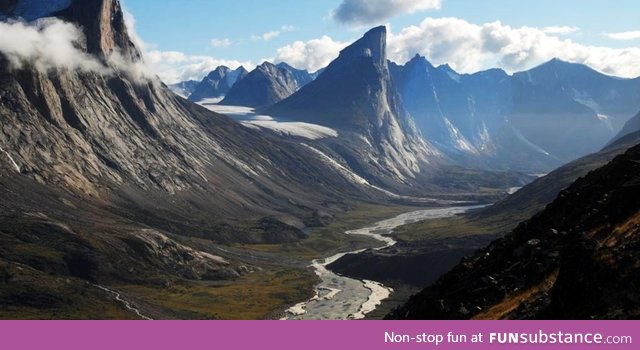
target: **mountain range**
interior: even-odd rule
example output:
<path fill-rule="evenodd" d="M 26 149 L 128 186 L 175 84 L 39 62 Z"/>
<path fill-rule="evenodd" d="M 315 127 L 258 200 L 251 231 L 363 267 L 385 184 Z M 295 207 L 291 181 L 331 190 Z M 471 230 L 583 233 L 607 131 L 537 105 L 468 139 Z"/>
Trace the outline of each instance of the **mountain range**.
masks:
<path fill-rule="evenodd" d="M 446 64 L 436 68 L 426 58 L 417 55 L 404 65 L 387 62 L 391 83 L 388 88 L 398 95 L 397 105 L 412 118 L 416 128 L 434 149 L 455 163 L 478 168 L 512 170 L 528 173 L 546 173 L 568 162 L 597 151 L 614 138 L 627 134 L 632 125 L 622 128 L 640 108 L 640 79 L 623 79 L 602 74 L 586 66 L 554 59 L 530 70 L 510 75 L 500 69 L 493 69 L 472 74 L 459 74 Z M 230 96 L 221 103 L 228 105 L 244 105 L 281 113 L 278 106 L 270 107 L 290 96 L 319 76 L 324 70 L 313 74 L 293 68 L 285 63 L 274 65 L 265 63 L 251 73 L 251 78 L 230 91 Z M 308 121 L 308 116 L 289 113 L 286 118 L 297 121 Z M 323 119 L 319 124 L 330 125 L 330 121 Z"/>
<path fill-rule="evenodd" d="M 276 65 L 265 62 L 249 73 L 243 66 L 233 70 L 225 66 L 220 66 L 211 72 L 199 82 L 190 80 L 170 85 L 168 86 L 173 92 L 194 102 L 200 102 L 205 100 L 216 101 L 222 104 L 247 106 L 252 107 L 264 107 L 275 103 L 289 96 L 305 85 L 314 80 L 321 72 L 312 73 L 294 68 L 283 62 Z M 249 80 L 235 85 L 245 79 Z"/>
<path fill-rule="evenodd" d="M 232 105 L 247 106 L 257 108 L 269 106 L 286 98 L 295 92 L 301 87 L 313 80 L 312 76 L 305 71 L 296 70 L 287 65 L 274 65 L 268 62 L 265 62 L 237 82 L 220 103 L 224 105 Z"/>
<path fill-rule="evenodd" d="M 192 101 L 196 102 L 207 98 L 214 99 L 221 99 L 228 93 L 237 82 L 245 78 L 249 74 L 244 67 L 240 67 L 234 70 L 224 66 L 220 66 L 210 73 L 198 84 L 194 87 L 192 92 L 187 97 Z"/>
<path fill-rule="evenodd" d="M 231 290 L 236 301 L 238 290 L 255 292 L 281 307 L 305 297 L 311 278 L 303 270 L 310 259 L 345 246 L 367 247 L 370 243 L 329 233 L 327 237 L 309 236 L 308 228 L 322 228 L 356 207 L 434 206 L 497 202 L 494 206 L 469 214 L 484 220 L 528 219 L 558 196 L 544 211 L 460 266 L 393 315 L 400 318 L 441 317 L 574 315 L 582 317 L 575 307 L 557 304 L 567 297 L 567 288 L 584 288 L 595 281 L 617 283 L 635 269 L 615 269 L 635 257 L 637 148 L 620 155 L 640 141 L 640 103 L 640 80 L 609 77 L 584 66 L 554 60 L 526 72 L 509 75 L 498 69 L 464 76 L 448 66 L 434 67 L 422 56 L 400 65 L 388 61 L 386 27 L 373 28 L 344 50 L 324 69 L 314 73 L 267 61 L 251 71 L 218 67 L 199 82 L 190 81 L 168 86 L 148 71 L 140 51 L 130 36 L 119 0 L 16 0 L 0 2 L 2 24 L 39 28 L 60 23 L 79 32 L 71 46 L 75 65 L 43 64 L 41 60 L 0 53 L 0 269 L 0 315 L 17 317 L 122 317 L 122 308 L 113 307 L 115 291 L 103 286 L 120 286 L 156 317 L 218 317 L 189 303 L 207 293 Z M 587 310 L 599 317 L 634 316 L 638 310 L 618 311 L 635 295 L 620 292 Z M 575 269 L 582 258 L 596 272 L 589 281 L 575 281 Z M 241 106 L 248 116 L 238 120 L 211 110 L 211 100 L 231 116 Z M 512 304 L 512 298 L 527 299 L 522 309 L 497 312 L 504 303 Z M 563 166 L 530 184 L 533 174 Z M 462 279 L 478 287 L 460 294 Z M 457 254 L 468 249 L 462 239 L 455 240 Z M 539 288 L 559 284 L 548 296 Z M 510 187 L 525 188 L 504 199 Z M 602 297 L 608 289 L 582 298 Z M 605 280 L 607 270 L 617 272 L 611 280 Z M 434 301 L 443 299 L 443 307 L 433 309 Z M 515 253 L 522 264 L 512 266 Z M 182 303 L 180 313 L 170 303 Z M 495 280 L 504 288 L 496 291 Z"/>
<path fill-rule="evenodd" d="M 446 65 L 434 68 L 424 57 L 416 56 L 403 66 L 391 63 L 392 76 L 405 105 L 423 134 L 444 153 L 465 163 L 537 173 L 545 173 L 561 165 L 604 147 L 640 108 L 640 79 L 622 79 L 605 75 L 580 64 L 573 64 L 555 59 L 530 70 L 510 75 L 498 68 L 473 74 L 459 74 Z"/>
<path fill-rule="evenodd" d="M 121 67 L 134 67 L 141 62 L 141 54 L 128 36 L 119 0 L 84 0 L 71 2 L 44 14 L 75 25 L 82 30 L 83 40 L 78 48 L 99 66 L 94 70 L 55 68 L 44 70 L 26 62 L 17 68 L 0 54 L 0 117 L 3 126 L 0 135 L 0 228 L 1 242 L 0 267 L 14 287 L 1 290 L 2 304 L 49 309 L 72 308 L 87 298 L 70 299 L 66 296 L 82 290 L 96 298 L 96 292 L 85 281 L 115 281 L 146 284 L 169 279 L 230 279 L 250 271 L 239 257 L 185 242 L 192 239 L 225 244 L 232 242 L 259 243 L 278 243 L 296 241 L 305 237 L 301 228 L 317 225 L 344 210 L 350 200 L 386 199 L 385 193 L 354 182 L 340 170 L 326 165 L 325 157 L 313 152 L 298 139 L 286 139 L 247 128 L 227 117 L 210 111 L 173 94 L 155 77 L 135 75 Z M 58 286 L 60 276 L 71 279 L 68 286 Z M 118 66 L 112 58 L 116 55 L 127 64 Z"/>
<path fill-rule="evenodd" d="M 76 54 L 86 60 L 85 70 L 56 66 L 44 68 L 26 60 L 17 66 L 0 54 L 0 116 L 3 126 L 0 136 L 0 228 L 1 240 L 0 269 L 12 287 L 0 290 L 1 301 L 18 308 L 31 306 L 51 310 L 72 309 L 82 303 L 91 303 L 101 292 L 86 282 L 130 283 L 147 285 L 177 279 L 227 280 L 252 271 L 251 254 L 231 253 L 226 249 L 211 248 L 218 245 L 297 242 L 305 238 L 303 228 L 324 225 L 358 201 L 386 202 L 404 200 L 402 195 L 427 196 L 427 187 L 411 187 L 403 177 L 418 173 L 427 146 L 414 133 L 407 137 L 413 148 L 402 146 L 404 127 L 411 124 L 398 118 L 394 94 L 384 92 L 390 82 L 383 52 L 378 52 L 375 62 L 366 57 L 366 43 L 382 49 L 383 31 L 375 32 L 374 39 L 347 52 L 333 67 L 343 69 L 367 61 L 371 82 L 379 90 L 374 97 L 377 108 L 364 110 L 360 117 L 381 122 L 367 130 L 370 135 L 340 157 L 340 144 L 347 142 L 333 135 L 287 137 L 251 128 L 175 95 L 156 77 L 145 73 L 141 54 L 129 36 L 119 0 L 75 0 L 46 5 L 21 1 L 0 10 L 9 18 L 28 13 L 32 20 L 49 17 L 44 23 L 64 22 L 77 28 L 82 39 L 75 43 Z M 301 72 L 264 64 L 266 70 L 286 76 L 290 94 L 314 78 Z M 380 159 L 365 180 L 356 164 L 368 164 L 357 151 Z M 204 81 L 212 87 L 217 77 L 232 83 L 234 73 L 221 68 Z M 505 187 L 527 179 L 505 176 Z M 75 300 L 68 297 L 81 291 L 88 297 Z M 61 277 L 70 279 L 69 285 L 58 285 Z M 387 140 L 383 147 L 369 143 Z M 388 190 L 406 191 L 399 195 Z M 461 196 L 468 189 L 459 188 Z"/>

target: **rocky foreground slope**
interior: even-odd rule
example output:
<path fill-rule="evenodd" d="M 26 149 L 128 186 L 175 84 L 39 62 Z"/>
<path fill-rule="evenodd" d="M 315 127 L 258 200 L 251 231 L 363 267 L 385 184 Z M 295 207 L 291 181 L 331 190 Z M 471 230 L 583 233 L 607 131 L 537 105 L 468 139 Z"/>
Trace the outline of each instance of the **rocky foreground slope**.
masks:
<path fill-rule="evenodd" d="M 582 319 L 627 319 L 640 317 L 640 293 L 640 182 L 640 146 L 636 146 L 607 165 L 588 174 L 560 193 L 556 200 L 547 206 L 544 211 L 518 226 L 512 233 L 465 259 L 455 268 L 387 317 L 395 319 Z"/>

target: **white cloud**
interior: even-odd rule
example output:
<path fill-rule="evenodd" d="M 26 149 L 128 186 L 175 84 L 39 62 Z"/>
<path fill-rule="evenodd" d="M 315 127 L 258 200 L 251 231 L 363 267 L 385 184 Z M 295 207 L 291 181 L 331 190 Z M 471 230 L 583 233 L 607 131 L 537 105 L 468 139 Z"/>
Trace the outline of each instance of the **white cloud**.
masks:
<path fill-rule="evenodd" d="M 220 39 L 216 38 L 215 38 L 211 40 L 211 45 L 216 48 L 225 48 L 231 46 L 233 43 L 233 41 L 227 38 Z"/>
<path fill-rule="evenodd" d="M 74 25 L 55 18 L 46 18 L 28 24 L 21 22 L 0 22 L 0 52 L 7 57 L 12 67 L 19 68 L 28 63 L 44 71 L 56 68 L 65 68 L 108 73 L 109 69 L 102 63 L 94 57 L 83 52 L 76 47 L 83 41 L 83 33 Z"/>
<path fill-rule="evenodd" d="M 299 69 L 306 69 L 313 72 L 325 67 L 338 56 L 340 51 L 350 43 L 335 41 L 326 35 L 322 37 L 305 42 L 301 41 L 297 41 L 289 45 L 283 47 L 277 50 L 276 62 L 286 62 L 292 66 Z"/>
<path fill-rule="evenodd" d="M 75 25 L 56 18 L 44 18 L 28 23 L 18 21 L 0 22 L 0 52 L 8 59 L 10 67 L 19 69 L 28 64 L 43 72 L 55 69 L 66 69 L 97 73 L 107 75 L 121 73 L 136 81 L 145 80 L 154 76 L 151 71 L 144 62 L 132 62 L 115 50 L 105 61 L 82 51 L 81 47 L 85 40 L 83 32 Z"/>
<path fill-rule="evenodd" d="M 135 18 L 132 13 L 125 8 L 123 8 L 123 15 L 125 23 L 127 29 L 127 33 L 131 39 L 133 43 L 139 50 L 144 51 L 148 50 L 148 46 L 141 38 L 137 33 L 136 28 L 136 22 Z"/>
<path fill-rule="evenodd" d="M 148 63 L 153 64 L 159 64 L 161 63 L 173 65 L 174 64 L 178 64 L 186 61 L 188 56 L 183 53 L 175 51 L 162 51 L 155 50 L 146 52 L 146 56 Z"/>
<path fill-rule="evenodd" d="M 270 31 L 265 33 L 264 33 L 261 35 L 253 35 L 252 38 L 254 40 L 261 40 L 268 41 L 280 35 L 282 33 L 279 31 Z"/>
<path fill-rule="evenodd" d="M 498 22 L 486 23 L 481 25 L 473 24 L 458 18 L 427 18 L 418 25 L 404 28 L 397 34 L 389 34 L 389 57 L 396 62 L 403 63 L 417 53 L 425 56 L 437 65 L 447 63 L 460 72 L 469 73 L 488 68 L 499 67 L 509 72 L 527 69 L 556 57 L 567 61 L 586 64 L 605 73 L 626 77 L 635 77 L 640 75 L 640 48 L 628 48 L 618 49 L 584 45 L 546 33 L 543 29 L 528 27 L 513 28 Z"/>
<path fill-rule="evenodd" d="M 442 0 L 343 0 L 341 4 L 336 9 L 332 11 L 331 16 L 336 20 L 342 23 L 358 26 L 373 24 L 378 24 L 390 18 L 403 14 L 410 14 L 422 11 L 437 10 L 441 8 L 442 4 Z"/>
<path fill-rule="evenodd" d="M 640 30 L 638 31 L 617 32 L 615 33 L 606 33 L 605 36 L 609 38 L 609 39 L 621 41 L 639 40 L 640 38 Z"/>
<path fill-rule="evenodd" d="M 548 26 L 550 27 L 546 27 L 542 28 L 542 31 L 547 34 L 554 35 L 567 35 L 574 34 L 580 32 L 581 29 L 579 27 L 567 26 Z"/>
<path fill-rule="evenodd" d="M 41 19 L 30 23 L 18 22 L 0 22 L 0 51 L 8 60 L 11 68 L 20 68 L 29 63 L 43 71 L 60 68 L 72 69 L 95 72 L 106 75 L 114 74 L 116 70 L 136 80 L 152 78 L 157 74 L 166 84 L 192 79 L 200 79 L 221 64 L 234 68 L 244 65 L 248 70 L 256 66 L 250 62 L 219 59 L 208 56 L 196 56 L 174 51 L 162 51 L 149 49 L 153 46 L 146 43 L 135 33 L 135 18 L 125 11 L 125 19 L 129 35 L 134 43 L 142 52 L 144 61 L 133 63 L 116 51 L 107 58 L 106 62 L 84 52 L 80 48 L 85 39 L 81 30 L 73 24 L 54 18 Z"/>
<path fill-rule="evenodd" d="M 253 35 L 251 36 L 252 40 L 257 41 L 261 40 L 265 41 L 269 41 L 279 36 L 284 33 L 288 32 L 292 32 L 296 30 L 296 28 L 292 26 L 288 25 L 283 25 L 280 29 L 266 32 L 260 35 Z"/>
<path fill-rule="evenodd" d="M 527 69 L 555 57 L 572 62 L 582 63 L 608 74 L 626 77 L 640 76 L 640 48 L 635 47 L 618 49 L 584 45 L 559 36 L 575 33 L 579 28 L 562 26 L 541 28 L 527 27 L 511 27 L 496 21 L 479 25 L 456 18 L 427 18 L 418 25 L 406 27 L 396 34 L 389 30 L 388 47 L 389 59 L 403 64 L 417 53 L 425 56 L 436 65 L 447 63 L 460 72 L 471 73 L 485 69 L 499 67 L 511 72 Z M 153 50 L 138 38 L 134 31 L 132 36 L 144 50 L 145 60 L 154 72 L 168 84 L 186 80 L 199 80 L 219 65 L 225 65 L 234 69 L 242 65 L 249 70 L 255 68 L 255 63 L 224 59 L 208 56 L 187 55 L 181 52 Z M 278 49 L 274 58 L 267 60 L 278 62 L 284 61 L 297 68 L 315 71 L 328 65 L 348 43 L 334 40 L 327 36 L 307 41 L 297 41 Z M 282 26 L 277 32 L 294 31 L 294 27 Z M 272 38 L 274 34 L 264 33 L 259 39 Z"/>

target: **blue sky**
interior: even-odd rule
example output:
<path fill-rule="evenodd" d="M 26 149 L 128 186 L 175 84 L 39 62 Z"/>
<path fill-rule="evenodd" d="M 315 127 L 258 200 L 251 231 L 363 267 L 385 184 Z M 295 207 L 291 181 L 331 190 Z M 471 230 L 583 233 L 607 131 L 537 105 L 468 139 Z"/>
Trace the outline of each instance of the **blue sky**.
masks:
<path fill-rule="evenodd" d="M 136 31 L 146 44 L 148 51 L 181 53 L 190 58 L 186 61 L 168 63 L 158 58 L 159 70 L 174 69 L 170 81 L 182 77 L 203 75 L 208 67 L 202 67 L 203 72 L 180 73 L 180 68 L 197 61 L 194 57 L 209 57 L 212 63 L 217 61 L 255 65 L 265 59 L 274 60 L 291 59 L 301 68 L 315 69 L 320 63 L 310 58 L 279 54 L 278 50 L 297 41 L 306 42 L 326 36 L 335 44 L 333 52 L 357 38 L 369 27 L 379 24 L 389 24 L 392 31 L 390 44 L 396 53 L 391 59 L 401 61 L 418 52 L 438 64 L 452 62 L 454 67 L 464 73 L 496 66 L 512 71 L 538 64 L 552 53 L 538 48 L 545 45 L 561 52 L 565 52 L 565 46 L 554 41 L 549 44 L 535 32 L 518 31 L 524 27 L 547 31 L 549 36 L 576 44 L 567 48 L 566 59 L 589 64 L 606 73 L 631 76 L 637 73 L 621 66 L 629 61 L 616 58 L 629 55 L 628 48 L 634 56 L 640 49 L 640 22 L 637 17 L 640 12 L 640 2 L 633 0 L 602 1 L 598 0 L 538 0 L 534 1 L 488 0 L 315 0 L 308 1 L 276 0 L 265 2 L 242 0 L 232 1 L 124 0 L 124 6 L 135 17 Z M 496 31 L 490 26 L 479 28 L 500 20 L 501 26 L 496 30 L 516 41 L 531 41 L 529 48 L 512 48 L 513 44 L 501 43 L 506 46 L 489 53 L 473 49 L 475 62 L 464 60 L 452 46 L 456 44 L 467 45 L 481 32 Z M 389 18 L 376 18 L 366 23 L 344 23 L 330 14 L 341 5 L 348 5 L 352 12 L 365 11 L 372 3 L 392 9 L 398 8 L 397 3 L 415 4 Z M 434 19 L 443 18 L 451 20 L 424 24 L 420 37 L 428 37 L 430 41 L 417 46 L 414 38 L 398 35 L 404 28 L 421 25 L 427 17 Z M 619 51 L 585 53 L 583 47 L 601 47 Z M 626 33 L 625 40 L 612 40 L 606 33 Z M 443 37 L 450 41 L 436 45 L 431 43 Z M 310 51 L 308 47 L 298 45 L 297 50 Z M 560 31 L 550 31 L 549 27 L 563 27 Z M 464 31 L 464 39 L 457 36 Z M 322 56 L 321 63 L 329 59 Z M 486 46 L 486 42 L 474 46 Z M 331 56 L 324 52 L 317 54 Z"/>

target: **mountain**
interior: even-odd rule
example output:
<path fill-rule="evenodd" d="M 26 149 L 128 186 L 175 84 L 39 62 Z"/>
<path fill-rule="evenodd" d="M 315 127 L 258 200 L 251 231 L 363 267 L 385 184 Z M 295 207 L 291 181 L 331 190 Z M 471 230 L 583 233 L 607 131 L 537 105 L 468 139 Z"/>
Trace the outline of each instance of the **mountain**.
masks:
<path fill-rule="evenodd" d="M 4 52 L 0 52 L 0 274 L 0 305 L 10 305 L 10 310 L 3 308 L 1 317 L 20 318 L 28 316 L 82 318 L 127 317 L 111 296 L 94 285 L 101 284 L 127 286 L 138 291 L 180 285 L 181 293 L 199 288 L 191 280 L 227 280 L 258 270 L 254 265 L 262 260 L 228 245 L 234 243 L 272 243 L 295 242 L 304 238 L 303 227 L 318 225 L 350 207 L 348 202 L 358 200 L 386 200 L 387 194 L 356 182 L 341 169 L 327 165 L 324 155 L 310 149 L 305 137 L 285 138 L 250 128 L 175 95 L 156 77 L 145 74 L 139 51 L 129 37 L 120 4 L 118 0 L 72 0 L 42 14 L 56 17 L 35 23 L 12 24 L 36 28 L 40 25 L 61 25 L 78 30 L 76 41 L 59 49 L 73 49 L 73 60 L 82 59 L 80 67 L 66 61 L 45 67 L 24 57 L 18 66 Z M 154 309 L 162 317 L 204 317 L 199 314 Z M 11 4 L 18 8 L 48 6 L 53 2 L 20 0 Z M 169 298 L 169 289 L 158 289 L 152 294 Z M 12 18 L 11 6 L 3 6 L 0 11 Z"/>
<path fill-rule="evenodd" d="M 171 91 L 184 98 L 188 98 L 198 86 L 201 82 L 194 80 L 184 81 L 179 83 L 168 85 L 168 87 Z"/>
<path fill-rule="evenodd" d="M 275 65 L 268 62 L 264 62 L 234 86 L 220 104 L 227 105 L 247 106 L 257 108 L 266 107 L 278 102 L 290 96 L 303 86 L 307 84 L 313 80 L 313 76 L 306 71 L 298 70 L 291 67 L 283 63 Z"/>
<path fill-rule="evenodd" d="M 392 77 L 407 109 L 414 117 L 418 126 L 425 136 L 445 152 L 454 154 L 458 152 L 469 153 L 490 152 L 494 149 L 486 132 L 488 127 L 495 124 L 495 112 L 507 103 L 501 97 L 507 94 L 503 82 L 508 78 L 505 72 L 497 69 L 480 73 L 472 77 L 459 75 L 448 66 L 434 67 L 423 57 L 417 55 L 404 66 L 390 63 Z M 470 102 L 469 96 L 477 96 L 477 101 Z M 491 91 L 497 91 L 492 97 Z M 466 85 L 460 82 L 465 79 Z"/>
<path fill-rule="evenodd" d="M 393 80 L 407 109 L 424 135 L 445 154 L 465 164 L 523 171 L 533 173 L 546 172 L 561 165 L 602 148 L 640 107 L 640 79 L 623 79 L 607 76 L 580 64 L 572 64 L 555 59 L 536 68 L 510 76 L 501 70 L 495 69 L 472 74 L 458 74 L 448 66 L 433 67 L 424 57 L 417 56 L 402 66 L 390 63 Z"/>
<path fill-rule="evenodd" d="M 640 113 L 628 121 L 620 132 L 612 141 L 612 143 L 613 143 L 626 137 L 629 135 L 636 133 L 640 131 Z"/>
<path fill-rule="evenodd" d="M 586 65 L 566 62 L 558 59 L 553 59 L 546 63 L 527 71 L 514 74 L 514 78 L 529 85 L 539 86 L 570 98 L 597 113 L 601 119 L 608 120 L 616 130 L 621 128 L 627 120 L 637 112 L 640 95 L 640 78 L 627 79 L 610 76 L 596 71 Z"/>
<path fill-rule="evenodd" d="M 636 146 L 603 167 L 591 172 L 560 193 L 558 197 L 541 212 L 517 227 L 513 232 L 466 259 L 432 285 L 415 296 L 406 304 L 387 317 L 396 319 L 634 319 L 640 316 L 638 305 L 640 281 L 640 254 L 637 248 L 640 241 L 640 202 L 636 201 L 640 193 L 640 146 Z"/>
<path fill-rule="evenodd" d="M 303 70 L 297 69 L 291 66 L 285 62 L 281 62 L 275 65 L 279 68 L 286 70 L 292 74 L 297 83 L 300 88 L 306 85 L 316 79 L 320 75 L 323 70 L 318 71 L 313 73 L 308 72 L 307 70 Z"/>
<path fill-rule="evenodd" d="M 397 94 L 392 86 L 386 55 L 386 27 L 378 27 L 369 31 L 360 39 L 342 51 L 337 59 L 330 64 L 316 79 L 288 98 L 267 109 L 264 113 L 283 119 L 317 124 L 337 129 L 345 142 L 330 146 L 349 166 L 366 179 L 392 178 L 396 181 L 407 183 L 411 182 L 429 162 L 437 162 L 439 155 L 435 149 L 425 141 L 417 130 L 411 117 L 404 109 Z"/>
<path fill-rule="evenodd" d="M 237 82 L 245 78 L 248 73 L 244 67 L 240 67 L 235 70 L 232 70 L 225 66 L 220 66 L 211 72 L 202 80 L 188 97 L 192 101 L 196 102 L 211 98 L 223 98 L 232 88 Z"/>
<path fill-rule="evenodd" d="M 599 151 L 571 162 L 532 182 L 508 197 L 487 208 L 472 213 L 467 217 L 473 222 L 498 222 L 505 218 L 509 218 L 514 224 L 530 217 L 542 210 L 547 204 L 551 203 L 561 191 L 569 186 L 579 178 L 586 176 L 588 173 L 605 165 L 612 160 L 634 146 L 640 144 L 640 131 L 622 137 Z"/>
<path fill-rule="evenodd" d="M 106 207 L 152 226 L 191 222 L 192 228 L 184 228 L 184 233 L 197 231 L 216 239 L 228 240 L 253 238 L 233 237 L 237 230 L 197 229 L 195 222 L 203 220 L 205 226 L 215 227 L 240 218 L 249 223 L 275 217 L 298 226 L 317 209 L 323 198 L 333 198 L 333 190 L 316 192 L 318 183 L 326 183 L 329 189 L 346 185 L 345 193 L 358 194 L 363 190 L 345 179 L 341 173 L 318 163 L 318 158 L 297 140 L 288 140 L 257 131 L 177 97 L 155 76 L 138 76 L 116 64 L 111 58 L 116 53 L 128 61 L 125 67 L 141 64 L 139 52 L 128 36 L 120 4 L 117 0 L 76 0 L 55 14 L 58 19 L 77 25 L 83 36 L 81 50 L 102 66 L 95 70 L 52 68 L 45 71 L 26 63 L 17 68 L 0 55 L 0 107 L 3 128 L 0 134 L 0 158 L 5 182 L 9 176 L 20 178 L 20 183 L 35 182 L 83 198 L 100 202 Z M 202 212 L 209 213 L 203 218 L 199 218 Z M 84 213 L 79 207 L 76 214 Z"/>

